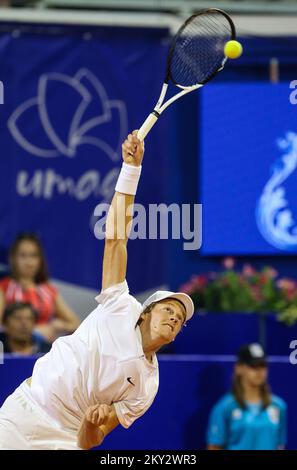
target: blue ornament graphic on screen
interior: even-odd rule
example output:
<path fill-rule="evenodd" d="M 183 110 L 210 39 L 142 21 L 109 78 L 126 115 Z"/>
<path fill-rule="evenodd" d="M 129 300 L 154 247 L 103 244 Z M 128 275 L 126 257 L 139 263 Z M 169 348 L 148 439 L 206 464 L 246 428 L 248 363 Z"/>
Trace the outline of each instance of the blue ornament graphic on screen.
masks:
<path fill-rule="evenodd" d="M 266 184 L 257 205 L 256 212 L 256 219 L 259 230 L 267 242 L 276 248 L 286 251 L 296 251 L 297 247 L 297 223 L 292 212 L 286 191 L 285 184 L 289 178 L 295 177 L 295 173 L 297 165 L 297 133 L 293 132 L 287 132 L 285 137 L 277 140 L 277 144 L 282 153 L 281 157 L 276 161 L 272 168 L 272 175 Z"/>

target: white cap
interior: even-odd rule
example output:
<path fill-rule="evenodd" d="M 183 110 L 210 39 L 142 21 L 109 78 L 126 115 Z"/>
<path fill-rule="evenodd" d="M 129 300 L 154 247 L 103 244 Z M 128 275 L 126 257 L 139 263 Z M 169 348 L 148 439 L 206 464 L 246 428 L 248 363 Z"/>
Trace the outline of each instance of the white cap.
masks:
<path fill-rule="evenodd" d="M 184 306 L 186 310 L 186 321 L 187 321 L 193 316 L 194 312 L 194 305 L 192 300 L 191 297 L 184 293 L 167 291 L 161 290 L 163 291 L 157 291 L 146 299 L 143 304 L 144 309 L 150 305 L 151 303 L 160 301 L 165 299 L 168 298 L 176 299 L 181 302 Z"/>

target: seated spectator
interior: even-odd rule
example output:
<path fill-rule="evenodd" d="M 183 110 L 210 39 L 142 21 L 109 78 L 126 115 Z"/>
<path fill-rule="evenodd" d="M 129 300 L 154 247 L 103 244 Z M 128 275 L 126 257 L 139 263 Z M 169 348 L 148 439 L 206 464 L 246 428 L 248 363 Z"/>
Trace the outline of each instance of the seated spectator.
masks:
<path fill-rule="evenodd" d="M 263 348 L 258 344 L 251 344 L 242 347 L 239 351 L 234 373 L 232 391 L 219 400 L 212 410 L 209 422 L 207 440 L 209 450 L 275 450 L 284 448 L 286 441 L 286 403 L 280 398 L 271 394 L 267 379 L 268 367 Z"/>
<path fill-rule="evenodd" d="M 0 333 L 0 340 L 3 345 L 3 353 L 12 353 L 22 355 L 33 355 L 39 353 L 45 353 L 49 351 L 51 346 L 48 342 L 38 337 L 35 337 L 33 333 L 37 319 L 37 314 L 33 307 L 28 303 L 20 302 L 11 304 L 4 310 L 3 319 L 4 331 Z"/>
<path fill-rule="evenodd" d="M 71 333 L 79 326 L 79 321 L 77 316 L 58 293 L 57 289 L 53 285 L 48 282 L 48 272 L 45 257 L 42 246 L 38 238 L 33 234 L 21 234 L 17 238 L 10 249 L 9 259 L 11 274 L 10 276 L 0 280 L 0 322 L 6 305 L 16 302 L 28 302 L 33 306 L 38 315 L 36 329 L 49 341 L 53 341 L 57 336 L 67 333 Z"/>

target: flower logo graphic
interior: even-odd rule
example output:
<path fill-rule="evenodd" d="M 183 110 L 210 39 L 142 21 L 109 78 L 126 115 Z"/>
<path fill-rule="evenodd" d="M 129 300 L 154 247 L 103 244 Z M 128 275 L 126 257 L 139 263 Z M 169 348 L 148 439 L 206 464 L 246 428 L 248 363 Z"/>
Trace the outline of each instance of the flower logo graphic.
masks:
<path fill-rule="evenodd" d="M 51 73 L 42 75 L 39 79 L 36 97 L 29 99 L 17 107 L 8 120 L 8 127 L 16 142 L 25 150 L 36 157 L 47 158 L 54 158 L 62 155 L 71 158 L 77 155 L 78 147 L 82 145 L 91 145 L 98 148 L 112 161 L 118 161 L 120 157 L 120 147 L 128 128 L 126 104 L 121 100 L 110 100 L 103 85 L 93 73 L 86 69 L 80 69 L 73 77 L 59 73 Z M 102 138 L 110 127 L 113 135 L 117 135 L 116 146 L 111 145 Z M 57 102 L 61 103 L 61 107 L 57 108 Z"/>
<path fill-rule="evenodd" d="M 272 170 L 272 175 L 266 184 L 257 205 L 256 214 L 256 219 L 259 230 L 266 241 L 276 248 L 288 251 L 296 250 L 297 246 L 297 224 L 294 218 L 293 214 L 286 196 L 286 190 L 284 184 L 289 177 L 296 171 L 297 165 L 297 134 L 294 132 L 287 132 L 285 138 L 278 139 L 277 143 L 279 148 L 283 153 L 281 157 L 275 163 Z"/>

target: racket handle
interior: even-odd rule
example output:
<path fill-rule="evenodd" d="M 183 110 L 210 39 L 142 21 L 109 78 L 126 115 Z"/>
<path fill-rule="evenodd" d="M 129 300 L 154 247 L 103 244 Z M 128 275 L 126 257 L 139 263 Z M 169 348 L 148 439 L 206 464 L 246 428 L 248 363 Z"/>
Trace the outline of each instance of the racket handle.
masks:
<path fill-rule="evenodd" d="M 158 114 L 153 112 L 153 113 L 150 114 L 142 125 L 140 129 L 139 128 L 137 136 L 142 142 L 146 136 L 153 126 L 157 120 L 159 116 Z"/>

